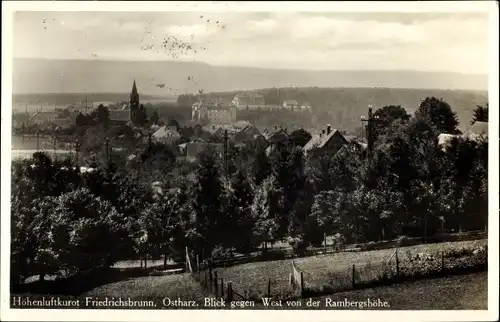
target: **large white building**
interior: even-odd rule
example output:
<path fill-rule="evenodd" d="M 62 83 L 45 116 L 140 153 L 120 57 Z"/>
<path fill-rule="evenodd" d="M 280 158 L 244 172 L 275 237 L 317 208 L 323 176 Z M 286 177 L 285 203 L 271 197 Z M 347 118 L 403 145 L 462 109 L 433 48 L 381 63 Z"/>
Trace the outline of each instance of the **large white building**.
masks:
<path fill-rule="evenodd" d="M 235 105 L 222 102 L 207 101 L 200 100 L 192 105 L 192 120 L 197 122 L 200 121 L 206 121 L 210 123 L 221 124 L 228 124 L 236 122 L 236 116 L 237 108 Z"/>
<path fill-rule="evenodd" d="M 232 105 L 236 106 L 236 108 L 240 110 L 243 109 L 253 110 L 258 109 L 265 109 L 266 107 L 265 97 L 260 94 L 256 93 L 240 93 L 235 96 L 232 101 Z"/>

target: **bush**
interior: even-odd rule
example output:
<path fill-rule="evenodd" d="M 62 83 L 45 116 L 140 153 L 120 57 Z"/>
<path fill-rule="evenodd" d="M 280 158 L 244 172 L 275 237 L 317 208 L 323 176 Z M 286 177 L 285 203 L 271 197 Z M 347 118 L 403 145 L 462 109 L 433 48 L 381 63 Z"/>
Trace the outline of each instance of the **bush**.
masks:
<path fill-rule="evenodd" d="M 233 252 L 234 251 L 230 248 L 226 248 L 222 246 L 218 245 L 212 251 L 212 259 L 215 260 L 222 260 L 220 261 L 228 260 L 232 259 L 234 257 Z"/>
<path fill-rule="evenodd" d="M 288 238 L 288 242 L 292 248 L 295 255 L 300 256 L 304 255 L 307 248 L 308 244 L 304 239 L 304 238 L 301 234 L 300 236 L 294 237 L 290 237 Z"/>

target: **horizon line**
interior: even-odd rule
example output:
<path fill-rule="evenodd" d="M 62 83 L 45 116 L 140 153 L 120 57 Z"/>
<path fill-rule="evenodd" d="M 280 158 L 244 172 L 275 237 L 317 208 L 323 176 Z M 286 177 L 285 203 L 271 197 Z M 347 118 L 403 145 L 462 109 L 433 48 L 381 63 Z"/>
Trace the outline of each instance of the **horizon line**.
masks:
<path fill-rule="evenodd" d="M 104 58 L 97 59 L 89 58 L 68 58 L 60 57 L 56 58 L 38 57 L 12 57 L 13 60 L 34 60 L 57 61 L 70 61 L 93 62 L 111 62 L 134 63 L 170 63 L 193 64 L 207 65 L 212 67 L 233 68 L 241 68 L 265 70 L 290 71 L 322 72 L 408 72 L 434 74 L 452 74 L 488 77 L 489 73 L 471 73 L 456 71 L 431 71 L 411 69 L 313 69 L 288 68 L 272 67 L 264 67 L 244 65 L 225 65 L 213 64 L 202 61 L 180 60 L 158 60 L 144 59 L 146 60 L 132 59 Z"/>

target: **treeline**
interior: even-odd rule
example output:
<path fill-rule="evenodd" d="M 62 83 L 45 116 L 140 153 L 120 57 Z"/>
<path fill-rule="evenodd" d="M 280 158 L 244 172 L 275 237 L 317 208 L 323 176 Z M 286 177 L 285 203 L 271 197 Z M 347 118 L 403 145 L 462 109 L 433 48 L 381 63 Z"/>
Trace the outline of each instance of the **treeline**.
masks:
<path fill-rule="evenodd" d="M 312 150 L 305 156 L 302 148 L 304 133 L 297 133 L 295 139 L 284 137 L 273 142 L 273 152 L 268 155 L 264 146 L 254 141 L 243 147 L 228 146 L 227 158 L 210 150 L 203 151 L 195 164 L 179 160 L 168 146 L 157 144 L 146 146 L 135 162 L 115 165 L 110 161 L 90 172 L 80 173 L 70 161 L 55 161 L 42 154 L 35 154 L 31 160 L 12 162 L 12 212 L 11 277 L 15 283 L 30 275 L 71 274 L 110 265 L 120 259 L 139 257 L 145 259 L 157 256 L 181 258 L 186 245 L 205 258 L 230 256 L 235 253 L 248 253 L 263 245 L 264 253 L 270 244 L 286 239 L 298 254 L 310 245 L 320 246 L 324 235 L 340 234 L 347 242 L 365 242 L 391 239 L 402 235 L 424 237 L 431 236 L 441 230 L 458 231 L 484 229 L 487 224 L 487 197 L 488 143 L 486 138 L 473 141 L 465 138 L 454 138 L 445 151 L 438 143 L 437 136 L 446 128 L 457 128 L 456 116 L 445 102 L 431 97 L 422 102 L 415 116 L 411 117 L 399 106 L 388 106 L 376 111 L 379 122 L 375 123 L 373 150 L 366 150 L 362 144 L 352 142 L 337 151 Z M 154 182 L 162 183 L 160 192 L 150 188 Z"/>

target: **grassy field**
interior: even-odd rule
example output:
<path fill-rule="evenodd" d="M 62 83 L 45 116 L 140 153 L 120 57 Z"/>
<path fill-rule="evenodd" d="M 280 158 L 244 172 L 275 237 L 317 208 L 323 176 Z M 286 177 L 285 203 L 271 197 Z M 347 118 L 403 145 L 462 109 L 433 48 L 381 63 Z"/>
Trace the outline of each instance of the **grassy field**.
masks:
<path fill-rule="evenodd" d="M 182 299 L 197 300 L 202 300 L 204 296 L 200 286 L 189 274 L 182 274 L 161 276 L 150 276 L 140 277 L 108 284 L 97 287 L 81 295 L 90 296 L 131 298 L 139 300 L 156 299 L 168 297 L 173 299 L 179 297 Z"/>
<path fill-rule="evenodd" d="M 443 278 L 429 279 L 383 287 L 372 288 L 339 293 L 332 295 L 315 298 L 313 300 L 321 300 L 321 307 L 324 308 L 325 300 L 329 298 L 334 301 L 344 301 L 345 298 L 349 301 L 363 301 L 379 299 L 388 303 L 391 310 L 487 310 L 487 291 L 488 287 L 487 278 L 487 272 L 482 272 L 478 273 Z"/>
<path fill-rule="evenodd" d="M 348 287 L 351 280 L 352 264 L 356 265 L 358 273 L 355 280 L 360 281 L 369 280 L 381 272 L 381 265 L 390 259 L 395 250 L 391 248 L 377 251 L 355 252 L 345 252 L 307 257 L 294 259 L 296 267 L 304 273 L 305 288 L 320 289 L 326 285 L 334 285 L 341 289 Z M 269 278 L 271 282 L 271 296 L 281 296 L 291 294 L 288 285 L 292 259 L 251 263 L 223 268 L 217 268 L 218 276 L 224 278 L 225 281 L 232 281 L 234 290 L 245 297 L 257 298 L 267 293 Z M 487 245 L 487 240 L 479 240 L 475 241 L 455 242 L 411 246 L 399 248 L 400 267 L 404 269 L 405 258 L 410 254 L 425 253 L 434 253 L 438 254 L 444 251 L 455 249 Z M 388 263 L 395 266 L 393 257 Z"/>
<path fill-rule="evenodd" d="M 154 301 L 156 309 L 163 308 L 162 301 L 166 297 L 173 301 L 177 299 L 196 301 L 202 303 L 206 295 L 200 286 L 190 275 L 183 273 L 183 274 L 156 276 L 144 276 L 125 278 L 121 280 L 105 283 L 95 287 L 91 286 L 84 292 L 73 290 L 75 294 L 69 294 L 63 291 L 54 293 L 52 287 L 50 293 L 38 290 L 25 290 L 10 293 L 14 297 L 28 297 L 33 300 L 41 299 L 44 297 L 55 297 L 73 300 L 79 299 L 81 304 L 80 308 L 88 309 L 92 306 L 85 306 L 85 299 L 89 297 L 102 299 L 109 298 L 138 301 Z"/>

